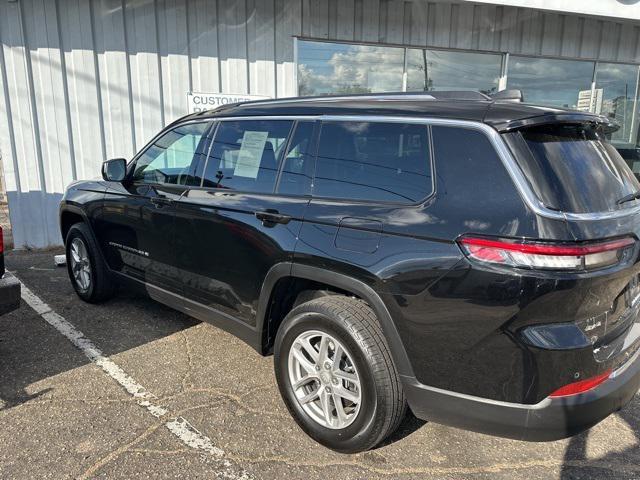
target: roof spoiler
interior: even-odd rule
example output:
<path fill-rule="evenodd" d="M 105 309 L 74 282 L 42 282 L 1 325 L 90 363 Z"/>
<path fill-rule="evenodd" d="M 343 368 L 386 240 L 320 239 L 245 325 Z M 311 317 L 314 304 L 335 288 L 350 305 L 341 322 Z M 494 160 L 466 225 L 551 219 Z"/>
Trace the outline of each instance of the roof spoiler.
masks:
<path fill-rule="evenodd" d="M 499 100 L 515 102 L 523 102 L 524 98 L 521 90 L 517 89 L 509 89 L 505 90 L 499 91 L 491 95 L 492 100 Z"/>

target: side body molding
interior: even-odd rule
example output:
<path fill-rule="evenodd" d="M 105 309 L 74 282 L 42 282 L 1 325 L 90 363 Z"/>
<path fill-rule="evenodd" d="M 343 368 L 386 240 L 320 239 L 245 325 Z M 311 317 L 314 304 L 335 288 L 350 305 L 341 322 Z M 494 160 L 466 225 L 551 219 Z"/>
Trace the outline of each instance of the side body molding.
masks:
<path fill-rule="evenodd" d="M 339 273 L 312 266 L 287 262 L 283 262 L 273 266 L 268 273 L 261 291 L 257 314 L 257 329 L 259 333 L 263 330 L 268 310 L 271 293 L 278 280 L 287 276 L 320 282 L 340 289 L 352 292 L 359 297 L 368 302 L 376 314 L 379 320 L 391 352 L 392 357 L 399 374 L 404 377 L 415 377 L 405 349 L 395 325 L 384 303 L 378 294 L 370 287 L 361 281 Z"/>

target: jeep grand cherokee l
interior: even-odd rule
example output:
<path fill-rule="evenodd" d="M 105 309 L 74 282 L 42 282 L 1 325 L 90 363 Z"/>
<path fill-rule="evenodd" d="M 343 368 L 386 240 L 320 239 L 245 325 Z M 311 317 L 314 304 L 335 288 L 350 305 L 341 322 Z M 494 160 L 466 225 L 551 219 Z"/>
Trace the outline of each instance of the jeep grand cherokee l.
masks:
<path fill-rule="evenodd" d="M 118 158 L 103 164 L 103 180 L 77 182 L 69 187 L 61 203 L 60 218 L 72 284 L 81 299 L 95 303 L 109 298 L 119 283 L 138 288 L 167 305 L 232 332 L 264 355 L 274 353 L 275 373 L 285 404 L 302 429 L 323 445 L 342 452 L 356 452 L 376 446 L 398 426 L 408 406 L 418 418 L 485 433 L 535 441 L 559 439 L 585 430 L 628 403 L 640 385 L 640 282 L 640 184 L 605 137 L 616 127 L 602 116 L 496 100 L 482 94 L 431 93 L 427 94 L 347 96 L 251 102 L 187 116 L 166 127 L 129 162 Z"/>

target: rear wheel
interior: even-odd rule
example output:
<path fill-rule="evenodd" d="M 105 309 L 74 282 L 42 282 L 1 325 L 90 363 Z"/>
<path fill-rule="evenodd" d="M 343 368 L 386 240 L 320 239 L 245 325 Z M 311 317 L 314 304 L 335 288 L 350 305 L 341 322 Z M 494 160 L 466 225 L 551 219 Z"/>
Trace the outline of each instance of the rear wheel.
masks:
<path fill-rule="evenodd" d="M 309 301 L 298 306 L 287 315 L 276 336 L 275 349 L 275 371 L 281 394 L 291 414 L 305 432 L 320 443 L 334 450 L 347 453 L 363 451 L 374 447 L 397 428 L 406 411 L 406 403 L 398 375 L 378 321 L 370 307 L 363 300 L 335 295 Z"/>
<path fill-rule="evenodd" d="M 70 228 L 66 239 L 66 258 L 69 277 L 76 292 L 82 300 L 92 303 L 97 303 L 112 297 L 115 291 L 115 284 L 110 276 L 91 233 L 85 223 L 77 223 Z"/>

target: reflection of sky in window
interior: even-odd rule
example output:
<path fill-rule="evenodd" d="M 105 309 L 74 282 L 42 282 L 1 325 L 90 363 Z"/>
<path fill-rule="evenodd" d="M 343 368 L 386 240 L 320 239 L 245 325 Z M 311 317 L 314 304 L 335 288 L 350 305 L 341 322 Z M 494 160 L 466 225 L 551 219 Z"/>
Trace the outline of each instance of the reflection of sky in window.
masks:
<path fill-rule="evenodd" d="M 407 53 L 407 72 L 408 76 L 407 91 L 424 91 L 425 81 L 425 52 L 427 61 L 426 69 L 428 73 L 428 90 L 480 90 L 485 92 L 497 90 L 501 67 L 501 55 L 431 50 L 409 49 Z"/>
<path fill-rule="evenodd" d="M 402 77 L 404 69 L 404 48 L 376 45 L 360 45 L 307 41 L 298 41 L 298 79 L 300 95 L 343 93 L 393 92 L 402 91 Z M 502 57 L 498 54 L 407 48 L 407 91 L 435 90 L 477 90 L 488 92 L 497 90 Z M 509 88 L 522 89 L 526 102 L 559 107 L 576 108 L 580 91 L 591 89 L 594 62 L 586 61 L 525 57 L 510 55 L 507 75 Z M 603 100 L 600 113 L 610 116 L 623 126 L 614 135 L 613 140 L 633 139 L 631 130 L 638 66 L 624 64 L 599 63 L 597 73 L 597 88 L 603 88 Z M 425 79 L 425 55 L 427 75 Z"/>
<path fill-rule="evenodd" d="M 300 41 L 298 45 L 298 79 L 300 95 L 306 95 L 336 93 L 357 93 L 397 91 L 402 90 L 402 76 L 404 61 L 404 52 L 402 48 L 392 47 L 357 45 L 349 45 L 329 43 Z"/>
<path fill-rule="evenodd" d="M 638 67 L 634 65 L 599 63 L 596 70 L 596 88 L 603 88 L 603 98 L 615 98 L 621 96 L 625 96 L 632 99 L 635 94 L 636 84 L 638 71 Z"/>
<path fill-rule="evenodd" d="M 579 90 L 590 90 L 594 66 L 593 62 L 520 57 L 510 56 L 508 67 L 508 88 L 521 89 L 526 102 L 562 107 L 575 108 L 577 104 Z"/>
<path fill-rule="evenodd" d="M 638 66 L 632 65 L 605 63 L 598 63 L 596 70 L 596 89 L 602 89 L 602 105 L 600 113 L 613 119 L 620 124 L 620 129 L 612 134 L 612 140 L 616 143 L 625 143 L 635 141 L 631 132 L 634 113 L 634 100 L 636 93 L 636 86 L 638 71 Z"/>

